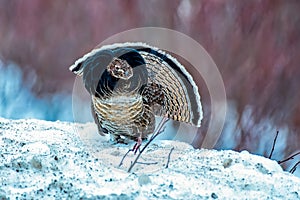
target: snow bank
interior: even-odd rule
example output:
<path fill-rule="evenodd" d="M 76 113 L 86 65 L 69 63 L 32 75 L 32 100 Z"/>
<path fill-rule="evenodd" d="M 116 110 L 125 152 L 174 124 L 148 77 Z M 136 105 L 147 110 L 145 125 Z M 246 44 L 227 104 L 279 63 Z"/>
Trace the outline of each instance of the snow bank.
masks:
<path fill-rule="evenodd" d="M 140 161 L 149 164 L 137 164 L 133 169 L 132 173 L 127 173 L 128 166 L 135 155 L 130 154 L 126 157 L 123 166 L 117 167 L 124 154 L 132 145 L 115 145 L 108 142 L 108 138 L 98 136 L 94 124 L 77 124 L 61 122 L 51 122 L 36 120 L 9 120 L 0 118 L 0 199 L 29 198 L 45 199 L 50 198 L 60 199 L 65 198 L 141 199 L 300 199 L 300 179 L 282 170 L 277 162 L 245 152 L 206 150 L 207 149 L 196 150 L 187 144 L 174 141 L 157 141 L 150 145 Z M 165 167 L 171 147 L 175 147 L 170 157 L 169 168 Z"/>

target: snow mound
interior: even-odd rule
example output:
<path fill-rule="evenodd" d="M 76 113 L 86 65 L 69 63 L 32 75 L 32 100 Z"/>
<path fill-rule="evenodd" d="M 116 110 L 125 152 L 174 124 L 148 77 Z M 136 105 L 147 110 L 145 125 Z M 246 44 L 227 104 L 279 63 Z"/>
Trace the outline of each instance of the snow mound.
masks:
<path fill-rule="evenodd" d="M 300 199 L 300 179 L 293 175 L 283 171 L 277 162 L 260 156 L 253 155 L 245 151 L 240 153 L 228 150 L 222 151 L 200 149 L 194 149 L 187 144 L 175 141 L 156 141 L 145 151 L 140 163 L 133 168 L 132 173 L 127 172 L 128 166 L 135 156 L 131 153 L 126 157 L 122 166 L 118 166 L 123 156 L 132 145 L 115 145 L 110 143 L 108 137 L 99 137 L 94 124 L 77 124 L 62 122 L 50 122 L 38 120 L 11 120 L 0 118 L 0 199 L 29 198 L 43 199 L 52 198 L 60 199 L 69 198 L 77 199 L 81 198 L 118 199 Z M 169 168 L 165 168 L 171 148 L 175 148 L 170 156 Z"/>

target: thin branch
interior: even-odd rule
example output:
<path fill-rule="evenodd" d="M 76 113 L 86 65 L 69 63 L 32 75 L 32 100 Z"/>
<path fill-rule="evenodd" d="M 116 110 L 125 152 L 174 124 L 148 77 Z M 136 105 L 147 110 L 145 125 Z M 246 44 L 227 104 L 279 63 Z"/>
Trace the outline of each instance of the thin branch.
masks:
<path fill-rule="evenodd" d="M 172 147 L 169 153 L 168 158 L 166 165 L 167 166 L 164 168 L 168 168 L 170 160 L 171 155 L 172 151 L 173 153 L 174 147 Z"/>
<path fill-rule="evenodd" d="M 160 122 L 157 128 L 157 129 L 153 135 L 152 133 L 152 137 L 151 135 L 150 140 L 152 140 L 157 136 L 156 133 L 157 132 L 161 131 L 160 130 L 169 119 L 168 120 L 167 116 L 166 114 Z"/>
<path fill-rule="evenodd" d="M 124 159 L 125 159 L 129 152 L 133 151 L 133 149 L 129 149 L 125 154 L 119 164 L 119 167 L 121 167 L 123 163 Z"/>
<path fill-rule="evenodd" d="M 278 135 L 279 131 L 278 130 L 274 139 L 271 152 L 269 156 L 269 159 L 271 159 L 274 149 Z"/>
<path fill-rule="evenodd" d="M 165 129 L 164 126 L 169 119 L 168 120 L 167 116 L 164 116 L 159 125 L 157 128 L 157 129 L 154 134 L 153 134 L 149 140 L 141 150 L 137 156 L 134 161 L 130 166 L 128 170 L 128 172 L 131 172 L 132 169 L 137 162 L 139 158 L 143 152 L 149 145 L 160 133 L 164 132 Z"/>
<path fill-rule="evenodd" d="M 289 160 L 294 159 L 294 157 L 300 154 L 300 152 L 298 152 L 296 153 L 281 161 L 278 161 L 278 164 L 281 164 Z"/>
<path fill-rule="evenodd" d="M 138 164 L 150 165 L 154 165 L 159 163 L 157 162 L 135 162 Z"/>
<path fill-rule="evenodd" d="M 297 167 L 298 164 L 299 166 L 300 162 L 299 160 L 292 168 L 289 172 L 293 174 L 295 171 Z"/>

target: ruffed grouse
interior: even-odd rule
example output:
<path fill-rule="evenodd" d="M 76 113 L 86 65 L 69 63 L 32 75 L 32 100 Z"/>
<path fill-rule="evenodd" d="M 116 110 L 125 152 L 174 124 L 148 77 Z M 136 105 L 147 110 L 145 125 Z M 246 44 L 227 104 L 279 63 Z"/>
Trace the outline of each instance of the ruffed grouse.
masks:
<path fill-rule="evenodd" d="M 198 89 L 192 77 L 180 63 L 172 56 L 154 47 L 141 43 L 118 43 L 116 44 L 103 46 L 93 50 L 76 61 L 69 69 L 77 75 L 82 75 L 84 84 L 86 89 L 91 95 L 91 107 L 92 113 L 100 134 L 110 134 L 116 142 L 121 142 L 126 138 L 133 140 L 143 139 L 147 138 L 147 135 L 153 133 L 155 126 L 155 115 L 162 116 L 166 116 L 171 119 L 192 124 L 193 125 L 199 127 L 202 117 L 202 109 Z"/>

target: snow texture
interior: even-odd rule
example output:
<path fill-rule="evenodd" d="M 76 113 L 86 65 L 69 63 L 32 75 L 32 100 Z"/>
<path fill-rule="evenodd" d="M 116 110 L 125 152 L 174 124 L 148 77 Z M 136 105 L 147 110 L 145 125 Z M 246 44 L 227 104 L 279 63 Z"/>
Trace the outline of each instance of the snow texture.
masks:
<path fill-rule="evenodd" d="M 148 164 L 139 163 L 133 169 L 131 173 L 126 172 L 130 163 L 134 157 L 133 153 L 129 153 L 121 167 L 117 167 L 123 156 L 132 144 L 127 145 L 111 144 L 108 138 L 98 136 L 95 125 L 91 123 L 83 124 L 78 124 L 63 122 L 50 122 L 38 120 L 11 120 L 0 118 L 0 199 L 27 199 L 31 198 L 40 199 L 140 199 L 300 199 L 300 178 L 283 171 L 277 162 L 257 155 L 252 155 L 245 151 L 240 153 L 228 150 L 224 151 L 201 149 L 195 149 L 186 143 L 174 141 L 156 141 L 148 147 L 140 161 Z M 170 157 L 169 167 L 165 168 L 171 147 L 175 147 Z"/>

